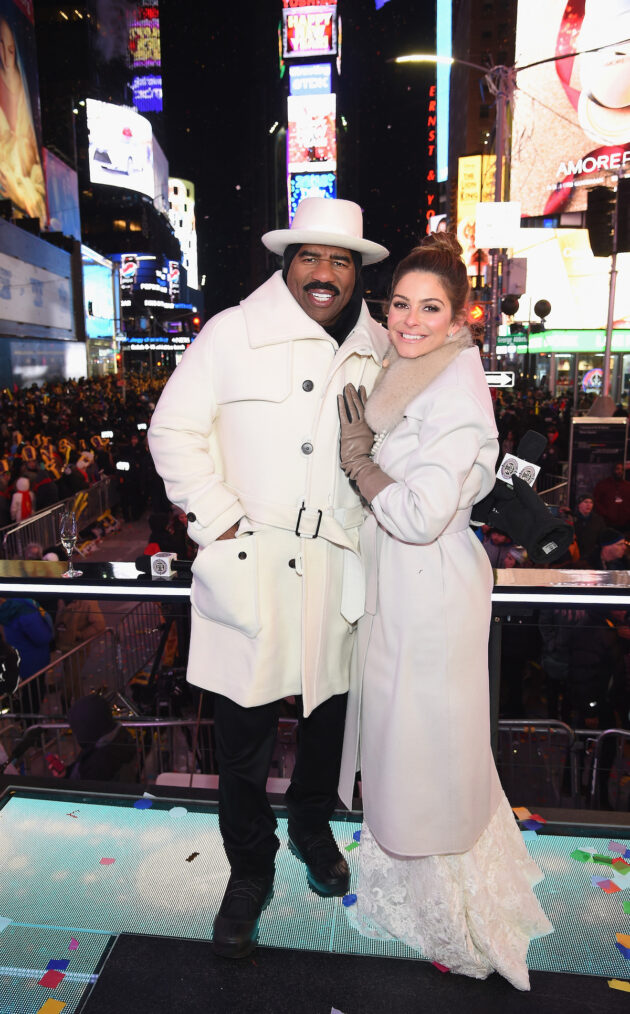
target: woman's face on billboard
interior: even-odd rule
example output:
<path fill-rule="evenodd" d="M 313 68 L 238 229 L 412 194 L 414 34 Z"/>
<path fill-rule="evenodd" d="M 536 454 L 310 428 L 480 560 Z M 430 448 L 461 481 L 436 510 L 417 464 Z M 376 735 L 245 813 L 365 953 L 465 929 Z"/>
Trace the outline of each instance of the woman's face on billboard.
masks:
<path fill-rule="evenodd" d="M 0 61 L 5 70 L 12 69 L 16 64 L 16 49 L 13 34 L 6 20 L 0 18 Z"/>

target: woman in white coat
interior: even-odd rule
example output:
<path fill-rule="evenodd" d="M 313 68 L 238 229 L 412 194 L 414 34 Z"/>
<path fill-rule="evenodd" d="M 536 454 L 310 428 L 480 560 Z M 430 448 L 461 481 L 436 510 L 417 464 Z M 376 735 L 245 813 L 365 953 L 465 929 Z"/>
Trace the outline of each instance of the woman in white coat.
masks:
<path fill-rule="evenodd" d="M 340 400 L 342 466 L 372 509 L 360 535 L 368 586 L 365 616 L 360 620 L 355 672 L 350 694 L 340 794 L 350 804 L 355 772 L 361 766 L 364 810 L 357 903 L 346 911 L 363 933 L 394 936 L 453 971 L 483 979 L 496 968 L 521 990 L 530 988 L 525 955 L 531 938 L 553 931 L 530 886 L 543 876 L 529 857 L 497 774 L 490 748 L 487 650 L 493 575 L 485 552 L 469 528 L 471 507 L 494 487 L 498 442 L 491 401 L 478 350 L 463 322 L 469 284 L 457 239 L 445 233 L 430 236 L 396 267 L 387 318 L 391 349 L 374 392 L 367 401 L 349 384 Z M 358 759 L 359 724 L 362 754 Z"/>

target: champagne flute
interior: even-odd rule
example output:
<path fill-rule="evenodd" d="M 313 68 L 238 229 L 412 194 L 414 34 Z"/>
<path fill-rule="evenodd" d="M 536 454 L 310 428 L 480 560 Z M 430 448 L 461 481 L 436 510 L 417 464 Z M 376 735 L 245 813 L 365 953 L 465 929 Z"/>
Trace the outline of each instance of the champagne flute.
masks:
<path fill-rule="evenodd" d="M 76 516 L 74 512 L 67 512 L 62 516 L 60 524 L 60 540 L 68 558 L 69 569 L 61 575 L 65 578 L 74 578 L 82 575 L 82 571 L 73 568 L 71 556 L 76 545 L 78 533 Z"/>

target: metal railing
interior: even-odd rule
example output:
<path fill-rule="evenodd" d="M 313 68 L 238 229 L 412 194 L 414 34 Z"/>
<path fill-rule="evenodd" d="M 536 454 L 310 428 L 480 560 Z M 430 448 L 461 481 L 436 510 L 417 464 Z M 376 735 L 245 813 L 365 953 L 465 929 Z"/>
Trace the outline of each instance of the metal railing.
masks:
<path fill-rule="evenodd" d="M 497 766 L 503 787 L 509 799 L 535 800 L 537 804 L 559 807 L 568 804 L 575 807 L 580 805 L 580 785 L 573 748 L 575 741 L 575 731 L 561 721 L 524 719 L 520 720 L 499 720 Z"/>
<path fill-rule="evenodd" d="M 45 551 L 59 545 L 59 522 L 65 512 L 72 511 L 76 513 L 80 531 L 98 521 L 111 510 L 118 500 L 118 486 L 114 477 L 104 477 L 92 486 L 50 507 L 36 513 L 25 521 L 0 529 L 0 556 L 5 559 L 23 559 L 26 547 L 29 543 L 39 543 Z"/>

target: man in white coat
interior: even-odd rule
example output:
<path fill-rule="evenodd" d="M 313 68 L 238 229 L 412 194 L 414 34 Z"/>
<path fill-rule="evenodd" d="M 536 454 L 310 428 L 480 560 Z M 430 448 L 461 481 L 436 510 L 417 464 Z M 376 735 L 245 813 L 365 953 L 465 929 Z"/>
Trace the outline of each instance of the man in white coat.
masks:
<path fill-rule="evenodd" d="M 362 505 L 339 466 L 339 429 L 336 397 L 348 382 L 371 389 L 388 343 L 386 331 L 371 318 L 362 297 L 360 266 L 386 258 L 386 248 L 364 239 L 361 209 L 350 201 L 308 197 L 298 207 L 291 228 L 265 233 L 262 243 L 283 258 L 283 267 L 246 299 L 208 321 L 165 387 L 152 419 L 148 443 L 170 499 L 188 514 L 188 533 L 201 547 L 193 566 L 192 623 L 188 681 L 214 693 L 215 732 L 220 779 L 219 820 L 231 874 L 214 927 L 213 947 L 223 957 L 241 957 L 256 945 L 260 913 L 272 894 L 277 823 L 265 792 L 282 699 L 295 694 L 301 713 L 296 764 L 286 798 L 289 820 L 289 847 L 306 866 L 310 887 L 323 895 L 344 895 L 349 883 L 349 871 L 328 826 L 336 801 L 351 653 L 356 623 L 364 607 L 363 573 L 357 551 Z"/>

